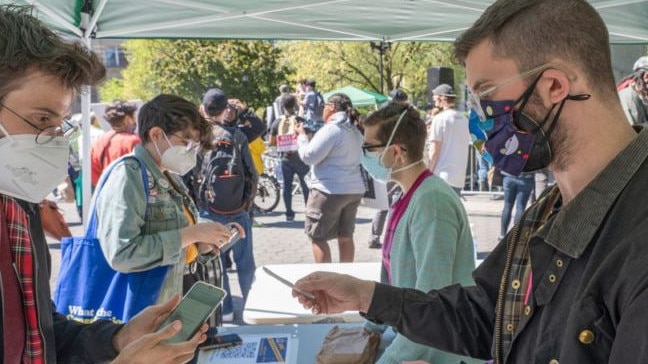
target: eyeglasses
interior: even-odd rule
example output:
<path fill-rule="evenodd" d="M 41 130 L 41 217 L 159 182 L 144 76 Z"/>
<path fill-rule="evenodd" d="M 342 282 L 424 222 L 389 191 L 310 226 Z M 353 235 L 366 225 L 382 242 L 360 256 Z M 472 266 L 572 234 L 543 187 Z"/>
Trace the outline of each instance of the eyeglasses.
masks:
<path fill-rule="evenodd" d="M 387 145 L 386 143 L 383 143 L 379 144 L 373 144 L 375 145 L 367 144 L 363 144 L 361 148 L 362 148 L 364 154 L 372 153 L 376 151 L 376 149 L 386 147 Z"/>
<path fill-rule="evenodd" d="M 70 121 L 70 116 L 64 117 L 60 126 L 54 126 L 54 125 L 43 128 L 38 127 L 27 119 L 0 102 L 0 106 L 13 114 L 22 121 L 40 132 L 35 136 L 35 142 L 40 145 L 48 143 L 57 137 L 64 137 L 69 140 L 75 133 L 78 129 L 78 126 L 73 125 Z"/>
<path fill-rule="evenodd" d="M 477 92 L 470 92 L 468 95 L 468 106 L 477 113 L 478 116 L 481 121 L 485 121 L 487 118 L 485 113 L 481 106 L 481 98 L 491 94 L 497 89 L 513 82 L 530 76 L 547 69 L 550 64 L 543 64 L 543 65 L 536 67 L 532 69 L 516 75 L 512 76 L 498 84 L 481 91 Z"/>
<path fill-rule="evenodd" d="M 185 138 L 176 134 L 171 134 L 171 136 L 173 136 L 183 141 L 185 145 L 185 148 L 187 152 L 196 151 L 200 146 L 200 144 L 194 140 Z"/>

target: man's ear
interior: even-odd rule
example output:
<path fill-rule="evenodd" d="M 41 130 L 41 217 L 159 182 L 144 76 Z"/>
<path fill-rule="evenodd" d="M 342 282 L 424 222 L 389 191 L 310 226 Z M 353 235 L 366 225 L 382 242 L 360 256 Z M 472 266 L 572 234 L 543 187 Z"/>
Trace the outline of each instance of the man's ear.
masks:
<path fill-rule="evenodd" d="M 546 106 L 550 106 L 559 103 L 569 95 L 570 91 L 571 82 L 567 74 L 559 69 L 550 68 L 544 71 L 536 87 L 536 91 L 542 99 Z"/>

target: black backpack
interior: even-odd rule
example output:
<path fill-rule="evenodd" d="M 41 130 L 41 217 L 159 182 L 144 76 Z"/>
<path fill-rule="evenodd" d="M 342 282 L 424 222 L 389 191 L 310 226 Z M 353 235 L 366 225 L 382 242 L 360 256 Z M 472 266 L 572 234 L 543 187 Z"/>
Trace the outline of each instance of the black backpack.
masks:
<path fill-rule="evenodd" d="M 213 150 L 207 152 L 203 155 L 199 155 L 197 164 L 200 168 L 200 174 L 195 178 L 197 189 L 195 196 L 199 206 L 204 209 L 208 209 L 214 213 L 225 214 L 231 214 L 239 212 L 246 208 L 249 200 L 246 184 L 245 169 L 242 157 L 242 148 L 246 146 L 247 142 L 245 135 L 234 127 L 228 127 L 214 126 L 214 133 Z"/>

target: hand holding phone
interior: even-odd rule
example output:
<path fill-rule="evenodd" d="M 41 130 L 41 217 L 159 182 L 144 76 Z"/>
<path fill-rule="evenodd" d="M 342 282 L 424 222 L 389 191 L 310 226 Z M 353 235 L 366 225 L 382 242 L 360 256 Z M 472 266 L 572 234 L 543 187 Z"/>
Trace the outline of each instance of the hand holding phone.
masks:
<path fill-rule="evenodd" d="M 300 290 L 295 288 L 293 283 L 275 273 L 269 269 L 267 267 L 263 266 L 263 270 L 269 275 L 285 285 L 291 288 L 297 292 L 314 301 L 316 300 L 315 296 L 311 293 L 303 291 Z"/>
<path fill-rule="evenodd" d="M 175 343 L 187 341 L 195 334 L 200 327 L 215 311 L 227 294 L 223 289 L 209 284 L 202 281 L 198 281 L 188 291 L 177 306 L 160 326 L 160 328 L 164 327 L 176 320 L 182 321 L 182 328 L 180 332 L 170 339 L 167 340 L 168 343 Z"/>
<path fill-rule="evenodd" d="M 239 231 L 236 226 L 232 225 L 229 226 L 229 227 L 231 234 L 230 238 L 227 243 L 219 247 L 220 252 L 224 252 L 228 250 L 241 239 Z"/>

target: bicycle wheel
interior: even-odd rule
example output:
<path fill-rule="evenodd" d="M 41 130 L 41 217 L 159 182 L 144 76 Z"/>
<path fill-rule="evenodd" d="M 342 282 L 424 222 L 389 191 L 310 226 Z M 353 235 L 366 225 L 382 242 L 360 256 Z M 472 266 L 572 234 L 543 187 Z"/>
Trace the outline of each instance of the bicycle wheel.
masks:
<path fill-rule="evenodd" d="M 275 177 L 263 173 L 259 177 L 257 189 L 257 193 L 254 199 L 254 205 L 260 212 L 265 213 L 273 211 L 279 203 L 280 199 L 280 185 Z"/>

